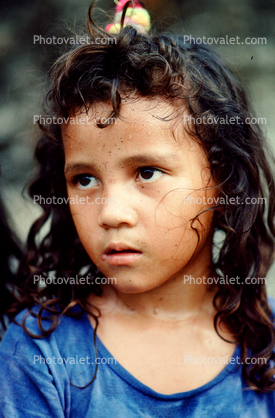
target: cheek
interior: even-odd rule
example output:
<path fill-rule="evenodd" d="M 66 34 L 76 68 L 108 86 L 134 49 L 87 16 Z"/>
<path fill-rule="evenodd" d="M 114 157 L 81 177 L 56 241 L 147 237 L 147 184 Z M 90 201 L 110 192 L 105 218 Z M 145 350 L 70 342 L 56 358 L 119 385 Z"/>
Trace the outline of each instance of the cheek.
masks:
<path fill-rule="evenodd" d="M 159 203 L 156 208 L 155 217 L 154 222 L 155 220 L 156 227 L 163 228 L 170 231 L 180 229 L 183 231 L 187 231 L 190 227 L 191 221 L 197 216 L 205 209 L 205 205 L 201 204 L 202 196 L 206 192 L 200 192 L 196 191 L 192 192 L 196 195 L 196 198 L 191 201 L 189 196 L 190 194 L 189 190 L 185 189 L 173 190 L 167 193 Z M 207 216 L 203 219 L 207 222 Z"/>
<path fill-rule="evenodd" d="M 162 256 L 163 260 L 173 259 L 175 262 L 177 259 L 182 260 L 183 252 L 188 253 L 188 247 L 195 245 L 195 235 L 190 226 L 190 220 L 193 216 L 192 212 L 192 208 L 185 206 L 183 202 L 183 191 L 170 191 L 162 200 L 156 208 L 154 223 L 151 224 L 155 231 L 150 233 L 153 238 L 155 247 Z"/>
<path fill-rule="evenodd" d="M 71 204 L 70 209 L 73 221 L 77 231 L 77 233 L 82 244 L 89 255 L 91 255 L 92 249 L 97 247 L 93 244 L 98 236 L 98 229 L 95 233 L 95 223 L 96 215 L 92 209 L 88 208 L 83 205 Z"/>
<path fill-rule="evenodd" d="M 158 205 L 155 216 L 155 229 L 154 240 L 160 251 L 168 256 L 169 251 L 173 257 L 178 253 L 182 259 L 182 252 L 189 255 L 196 249 L 198 242 L 198 233 L 200 238 L 200 242 L 199 249 L 211 232 L 211 228 L 214 210 L 208 210 L 212 205 L 207 205 L 206 195 L 209 196 L 209 192 L 201 191 L 192 191 L 187 193 L 185 190 L 173 190 L 166 195 Z M 190 193 L 195 195 L 195 200 L 186 199 Z"/>
<path fill-rule="evenodd" d="M 70 209 L 73 220 L 74 223 L 78 232 L 85 231 L 89 230 L 90 216 L 87 216 L 87 210 L 80 205 L 74 204 L 70 204 Z"/>

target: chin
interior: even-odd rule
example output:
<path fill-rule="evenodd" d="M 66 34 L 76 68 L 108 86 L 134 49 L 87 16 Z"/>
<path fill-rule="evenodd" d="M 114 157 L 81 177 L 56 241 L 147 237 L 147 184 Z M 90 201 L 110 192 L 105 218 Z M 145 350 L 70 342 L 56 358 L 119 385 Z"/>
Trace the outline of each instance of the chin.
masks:
<path fill-rule="evenodd" d="M 116 285 L 113 285 L 114 288 L 120 292 L 124 293 L 133 294 L 143 293 L 149 291 L 153 289 L 158 286 L 148 286 L 148 283 L 143 285 L 139 284 L 137 284 L 130 282 L 131 283 L 127 282 L 128 283 L 120 283 L 122 284 L 117 283 Z"/>

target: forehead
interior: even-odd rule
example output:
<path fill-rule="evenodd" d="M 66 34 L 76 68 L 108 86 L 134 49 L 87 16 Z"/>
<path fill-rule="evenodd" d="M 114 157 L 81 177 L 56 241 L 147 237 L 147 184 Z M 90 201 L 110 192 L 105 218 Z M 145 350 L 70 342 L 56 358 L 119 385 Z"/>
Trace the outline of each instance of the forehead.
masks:
<path fill-rule="evenodd" d="M 64 145 L 66 145 L 66 142 L 77 137 L 81 139 L 89 127 L 94 133 L 93 137 L 102 136 L 100 133 L 107 132 L 113 136 L 121 130 L 123 133 L 128 132 L 136 133 L 145 129 L 152 128 L 148 130 L 149 134 L 154 130 L 162 129 L 172 136 L 172 123 L 171 119 L 175 119 L 176 115 L 175 110 L 171 105 L 156 99 L 152 100 L 144 99 L 124 99 L 121 106 L 119 118 L 109 117 L 112 112 L 113 108 L 110 102 L 102 102 L 94 104 L 90 107 L 88 113 L 84 110 L 79 112 L 75 115 L 71 115 L 67 124 L 63 124 L 62 134 Z M 110 125 L 103 128 L 99 128 L 98 123 L 105 123 L 110 120 Z"/>
<path fill-rule="evenodd" d="M 71 115 L 68 123 L 63 125 L 62 132 L 66 161 L 71 158 L 83 156 L 87 157 L 92 154 L 97 154 L 97 156 L 106 155 L 106 151 L 111 154 L 110 157 L 125 157 L 125 155 L 146 152 L 144 151 L 153 153 L 157 150 L 175 157 L 176 160 L 184 149 L 197 154 L 198 159 L 204 158 L 204 153 L 198 143 L 191 139 L 184 128 L 183 117 L 184 112 L 179 113 L 171 104 L 167 103 L 162 100 L 154 98 L 153 100 L 143 99 L 124 99 L 122 103 L 120 115 L 118 119 L 113 119 L 113 123 L 104 128 L 98 128 L 97 123 L 106 123 L 112 111 L 112 107 L 111 103 L 105 102 L 98 103 L 92 106 L 87 113 L 85 112 L 79 113 L 75 116 Z"/>

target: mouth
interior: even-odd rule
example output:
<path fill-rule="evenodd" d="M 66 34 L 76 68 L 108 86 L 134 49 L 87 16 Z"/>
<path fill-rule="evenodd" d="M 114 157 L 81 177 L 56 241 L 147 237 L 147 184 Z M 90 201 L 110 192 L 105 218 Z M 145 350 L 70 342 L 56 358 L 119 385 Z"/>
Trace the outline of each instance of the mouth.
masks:
<path fill-rule="evenodd" d="M 112 244 L 107 247 L 104 251 L 101 257 L 102 260 L 107 262 L 109 264 L 114 266 L 123 265 L 128 265 L 133 263 L 139 259 L 143 253 L 139 250 L 121 243 L 117 243 L 119 244 Z"/>

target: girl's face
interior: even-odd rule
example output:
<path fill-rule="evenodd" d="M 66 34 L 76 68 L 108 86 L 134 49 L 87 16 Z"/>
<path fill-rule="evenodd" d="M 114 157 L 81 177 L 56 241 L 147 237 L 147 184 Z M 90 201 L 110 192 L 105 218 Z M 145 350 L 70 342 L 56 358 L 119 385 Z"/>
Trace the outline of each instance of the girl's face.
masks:
<path fill-rule="evenodd" d="M 205 202 L 218 194 L 210 177 L 209 164 L 200 146 L 187 136 L 182 123 L 178 123 L 172 134 L 171 123 L 159 119 L 172 113 L 173 109 L 170 105 L 158 102 L 142 99 L 138 101 L 128 100 L 123 101 L 120 120 L 103 129 L 96 127 L 95 120 L 106 119 L 112 109 L 109 103 L 101 103 L 93 106 L 89 112 L 89 121 L 86 114 L 75 116 L 74 123 L 69 123 L 63 127 L 63 137 L 65 152 L 65 173 L 71 213 L 80 239 L 92 261 L 106 277 L 116 278 L 115 288 L 120 291 L 128 293 L 137 293 L 151 290 L 176 277 L 180 279 L 186 274 L 195 275 L 199 265 L 199 271 L 208 271 L 211 261 L 211 246 L 212 232 L 211 227 L 213 211 L 205 211 L 193 224 L 200 236 L 199 246 L 196 231 L 191 228 L 191 220 L 210 206 Z"/>

